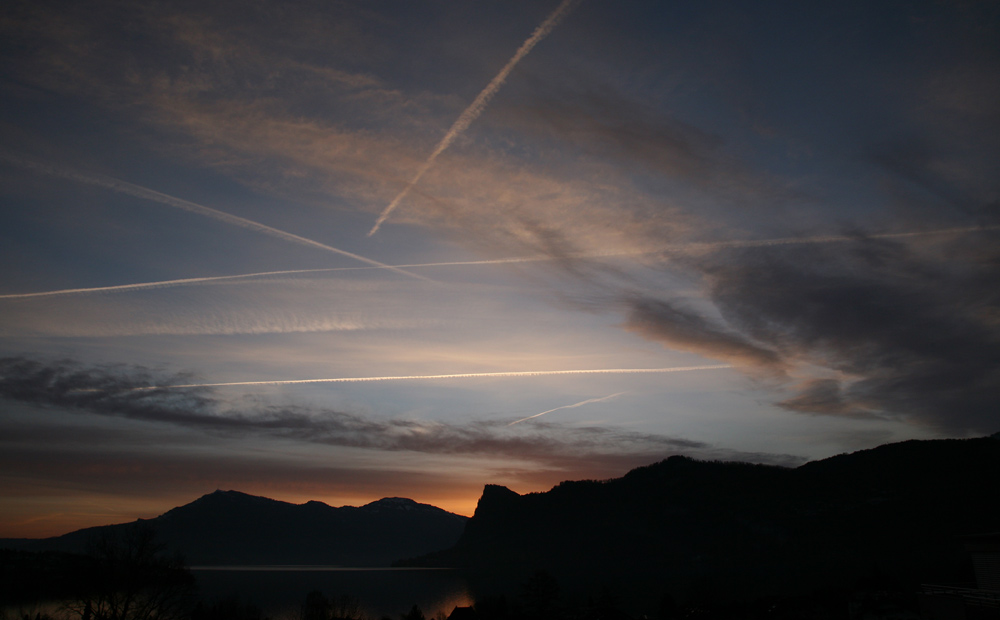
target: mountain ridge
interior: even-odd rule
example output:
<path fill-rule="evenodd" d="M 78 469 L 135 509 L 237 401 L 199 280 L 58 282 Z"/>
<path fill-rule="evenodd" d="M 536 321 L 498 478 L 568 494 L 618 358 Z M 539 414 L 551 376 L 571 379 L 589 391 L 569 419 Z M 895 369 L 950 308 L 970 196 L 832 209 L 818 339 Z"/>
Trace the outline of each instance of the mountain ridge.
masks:
<path fill-rule="evenodd" d="M 361 506 L 332 507 L 317 500 L 297 504 L 230 490 L 216 490 L 153 518 L 136 520 L 151 525 L 162 543 L 182 554 L 190 565 L 237 564 L 322 564 L 365 567 L 384 566 L 397 559 L 446 547 L 454 542 L 463 529 L 466 517 L 405 498 L 383 498 Z M 91 527 L 44 539 L 0 539 L 0 547 L 37 551 L 84 552 L 91 538 L 131 525 L 127 523 Z"/>

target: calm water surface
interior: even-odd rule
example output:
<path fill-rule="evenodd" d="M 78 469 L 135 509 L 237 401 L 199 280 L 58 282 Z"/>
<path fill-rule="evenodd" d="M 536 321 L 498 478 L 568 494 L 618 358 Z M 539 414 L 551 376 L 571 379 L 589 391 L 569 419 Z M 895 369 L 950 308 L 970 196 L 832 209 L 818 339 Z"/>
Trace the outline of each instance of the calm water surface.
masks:
<path fill-rule="evenodd" d="M 455 606 L 467 606 L 473 603 L 464 572 L 459 570 L 435 569 L 348 568 L 332 566 L 206 566 L 190 568 L 198 583 L 200 598 L 208 603 L 233 596 L 259 606 L 265 615 L 276 619 L 297 618 L 301 605 L 310 591 L 319 590 L 329 599 L 346 594 L 359 600 L 363 609 L 369 616 L 398 618 L 415 604 L 421 608 L 428 619 L 440 611 L 449 614 Z"/>

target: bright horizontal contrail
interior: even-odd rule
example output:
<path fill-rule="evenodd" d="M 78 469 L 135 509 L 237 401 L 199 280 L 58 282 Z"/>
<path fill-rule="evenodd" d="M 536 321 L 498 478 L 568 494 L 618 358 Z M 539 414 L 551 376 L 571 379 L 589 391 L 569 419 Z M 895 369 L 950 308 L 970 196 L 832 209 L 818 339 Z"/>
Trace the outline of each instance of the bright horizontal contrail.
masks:
<path fill-rule="evenodd" d="M 531 51 L 533 47 L 551 32 L 563 17 L 571 11 L 577 0 L 563 0 L 559 5 L 517 50 L 515 54 L 476 98 L 461 114 L 411 180 L 383 211 L 367 236 L 373 236 L 400 202 L 419 181 L 430 168 L 441 153 L 482 114 L 491 99 L 499 90 L 515 66 Z"/>
<path fill-rule="evenodd" d="M 41 292 L 0 295 L 0 299 L 10 299 L 108 292 L 124 292 L 134 290 L 163 288 L 217 281 L 238 280 L 249 280 L 273 276 L 374 269 L 405 269 L 450 266 L 479 266 L 551 261 L 553 257 L 545 255 L 479 260 L 405 264 L 380 266 L 324 268 L 260 272 L 244 274 L 178 279 L 100 287 L 65 289 Z M 582 253 L 570 254 L 569 258 L 603 258 L 706 251 L 729 248 L 746 248 L 829 243 L 842 243 L 858 241 L 858 237 L 839 235 L 756 240 L 704 242 L 670 245 L 655 249 Z M 924 231 L 872 234 L 865 237 L 879 239 L 903 238 L 970 233 L 1000 230 L 1000 224 L 990 226 L 962 227 Z"/>
<path fill-rule="evenodd" d="M 626 393 L 627 392 L 620 392 L 607 396 L 585 400 L 574 404 L 558 407 L 530 416 L 511 422 L 506 426 L 512 426 L 525 421 L 530 420 L 555 411 L 580 407 L 589 404 L 604 402 Z"/>
<path fill-rule="evenodd" d="M 397 376 L 331 378 L 323 379 L 279 380 L 232 382 L 166 385 L 135 388 L 128 391 L 141 391 L 165 389 L 270 385 L 287 385 L 329 383 L 349 383 L 421 380 L 437 380 L 483 378 L 509 378 L 566 375 L 599 374 L 633 374 L 666 373 L 722 369 L 733 368 L 728 364 L 722 365 L 711 365 L 664 368 L 614 369 L 559 370 L 539 371 L 513 371 L 503 372 Z"/>
<path fill-rule="evenodd" d="M 356 260 L 378 268 L 387 269 L 409 276 L 422 279 L 426 278 L 386 264 L 257 222 L 159 192 L 115 178 L 63 169 L 23 159 L 0 151 L 0 159 L 12 164 L 37 172 L 103 188 L 135 197 L 160 203 L 294 243 L 330 252 Z"/>

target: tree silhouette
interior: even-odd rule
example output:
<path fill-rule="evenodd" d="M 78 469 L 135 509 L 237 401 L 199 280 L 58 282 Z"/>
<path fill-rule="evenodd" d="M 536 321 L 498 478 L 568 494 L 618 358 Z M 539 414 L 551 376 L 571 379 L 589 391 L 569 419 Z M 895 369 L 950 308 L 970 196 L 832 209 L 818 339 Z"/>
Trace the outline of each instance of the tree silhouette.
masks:
<path fill-rule="evenodd" d="M 362 620 L 365 616 L 362 610 L 360 600 L 347 594 L 343 594 L 331 600 L 331 616 L 332 620 Z"/>
<path fill-rule="evenodd" d="M 92 560 L 92 568 L 82 580 L 80 592 L 67 608 L 85 620 L 182 620 L 189 615 L 194 589 L 194 580 L 179 557 L 166 556 L 164 545 L 156 543 L 154 530 L 147 524 L 141 521 L 126 527 L 105 528 L 88 543 L 88 554 Z"/>
<path fill-rule="evenodd" d="M 300 620 L 329 620 L 331 612 L 331 605 L 328 599 L 319 590 L 314 590 L 308 593 L 300 611 Z"/>
<path fill-rule="evenodd" d="M 401 615 L 402 620 L 425 620 L 425 617 L 421 609 L 415 604 L 408 613 Z"/>

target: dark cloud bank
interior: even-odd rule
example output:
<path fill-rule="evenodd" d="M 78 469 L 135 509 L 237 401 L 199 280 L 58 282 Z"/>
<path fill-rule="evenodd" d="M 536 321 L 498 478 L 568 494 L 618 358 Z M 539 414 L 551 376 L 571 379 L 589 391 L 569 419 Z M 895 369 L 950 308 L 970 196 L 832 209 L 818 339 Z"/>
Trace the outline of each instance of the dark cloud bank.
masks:
<path fill-rule="evenodd" d="M 850 243 L 729 250 L 687 260 L 686 267 L 698 271 L 722 320 L 716 322 L 664 299 L 630 298 L 626 327 L 650 339 L 774 375 L 807 363 L 827 369 L 835 376 L 814 378 L 796 386 L 794 394 L 777 404 L 793 412 L 842 416 L 904 418 L 947 433 L 993 433 L 998 426 L 996 403 L 1000 401 L 1000 257 L 996 230 L 950 237 L 925 246 L 861 237 Z"/>

